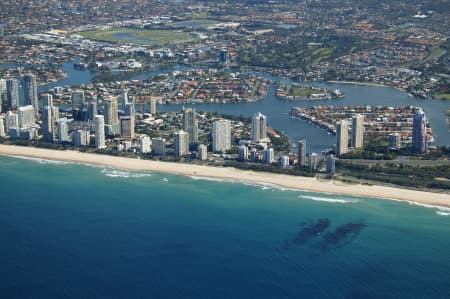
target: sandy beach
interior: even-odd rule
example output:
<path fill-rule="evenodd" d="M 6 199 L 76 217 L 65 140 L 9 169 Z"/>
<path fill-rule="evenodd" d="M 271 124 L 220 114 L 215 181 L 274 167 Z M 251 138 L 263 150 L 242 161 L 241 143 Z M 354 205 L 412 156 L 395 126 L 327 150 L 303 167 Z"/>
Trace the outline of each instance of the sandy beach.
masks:
<path fill-rule="evenodd" d="M 261 172 L 248 171 L 230 168 L 206 166 L 136 159 L 70 151 L 54 150 L 38 148 L 6 145 L 0 145 L 0 155 L 25 157 L 96 165 L 131 171 L 150 171 L 154 172 L 226 180 L 259 184 L 269 184 L 278 186 L 283 188 L 299 190 L 376 198 L 391 199 L 412 202 L 425 205 L 432 205 L 450 208 L 450 194 L 437 193 L 404 189 L 377 185 L 358 185 L 329 181 L 323 182 L 313 178 Z"/>

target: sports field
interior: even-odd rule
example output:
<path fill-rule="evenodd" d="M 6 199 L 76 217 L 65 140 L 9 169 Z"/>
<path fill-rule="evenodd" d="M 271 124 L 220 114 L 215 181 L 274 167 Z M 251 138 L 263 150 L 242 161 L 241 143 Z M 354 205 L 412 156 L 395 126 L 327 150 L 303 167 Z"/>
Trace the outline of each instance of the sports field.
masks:
<path fill-rule="evenodd" d="M 127 29 L 118 28 L 120 29 L 98 30 L 94 30 L 79 32 L 79 34 L 86 38 L 95 40 L 121 43 L 125 43 L 147 45 L 153 45 L 157 46 L 178 44 L 197 40 L 197 37 L 181 30 L 161 30 Z"/>

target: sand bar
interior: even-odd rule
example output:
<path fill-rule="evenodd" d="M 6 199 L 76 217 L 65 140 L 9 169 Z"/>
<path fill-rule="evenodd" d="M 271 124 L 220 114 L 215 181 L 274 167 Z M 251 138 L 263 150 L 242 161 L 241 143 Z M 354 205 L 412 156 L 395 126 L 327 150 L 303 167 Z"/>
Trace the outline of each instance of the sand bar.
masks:
<path fill-rule="evenodd" d="M 322 182 L 314 178 L 287 175 L 264 172 L 247 171 L 228 167 L 221 167 L 205 166 L 181 163 L 145 160 L 71 151 L 56 150 L 28 147 L 5 145 L 0 145 L 0 155 L 26 157 L 98 165 L 118 169 L 136 171 L 150 171 L 162 173 L 237 181 L 261 184 L 270 184 L 285 188 L 291 189 L 347 195 L 360 196 L 374 198 L 392 199 L 413 202 L 426 205 L 432 205 L 450 208 L 450 194 L 411 190 L 378 185 L 365 185 L 347 184 L 328 181 Z"/>

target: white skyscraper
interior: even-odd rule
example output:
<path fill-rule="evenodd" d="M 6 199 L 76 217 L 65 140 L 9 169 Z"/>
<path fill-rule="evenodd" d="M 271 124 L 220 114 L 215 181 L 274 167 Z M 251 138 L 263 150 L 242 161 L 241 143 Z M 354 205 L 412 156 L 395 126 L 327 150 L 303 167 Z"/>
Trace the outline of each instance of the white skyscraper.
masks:
<path fill-rule="evenodd" d="M 212 139 L 213 145 L 212 145 L 214 153 L 215 152 L 222 152 L 231 149 L 231 122 L 228 120 L 219 120 L 214 122 L 212 130 Z"/>
<path fill-rule="evenodd" d="M 198 159 L 202 160 L 204 160 L 202 161 L 207 160 L 207 146 L 203 144 L 199 144 L 201 145 L 198 145 L 197 149 L 198 153 Z"/>
<path fill-rule="evenodd" d="M 263 162 L 267 164 L 270 164 L 274 162 L 275 161 L 274 156 L 274 149 L 272 148 L 267 149 L 263 150 Z"/>
<path fill-rule="evenodd" d="M 249 155 L 249 151 L 247 146 L 245 145 L 240 145 L 239 148 L 239 160 L 244 161 L 248 159 Z"/>
<path fill-rule="evenodd" d="M 140 149 L 141 153 L 146 154 L 151 152 L 151 141 L 150 137 L 146 136 L 141 136 L 139 140 L 140 144 Z"/>
<path fill-rule="evenodd" d="M 289 156 L 285 155 L 283 155 L 282 157 L 281 155 L 280 161 L 280 165 L 282 168 L 286 168 L 289 167 Z"/>
<path fill-rule="evenodd" d="M 157 113 L 156 103 L 157 105 L 157 98 L 155 97 L 151 97 L 150 102 L 150 112 L 153 116 L 154 115 Z"/>
<path fill-rule="evenodd" d="M 61 118 L 57 120 L 57 129 L 58 139 L 58 143 L 67 143 L 71 142 L 71 141 L 69 133 L 69 123 L 70 121 L 66 118 Z"/>
<path fill-rule="evenodd" d="M 4 138 L 6 134 L 4 123 L 4 121 L 3 117 L 0 117 L 0 138 Z"/>
<path fill-rule="evenodd" d="M 336 134 L 337 138 L 336 149 L 336 156 L 340 156 L 348 152 L 348 122 L 344 120 L 341 121 L 336 124 Z"/>
<path fill-rule="evenodd" d="M 253 141 L 258 142 L 261 140 L 266 138 L 267 126 L 267 117 L 264 115 L 258 112 L 258 113 L 254 114 L 252 118 L 252 139 Z"/>
<path fill-rule="evenodd" d="M 360 114 L 359 114 L 352 117 L 352 132 L 351 143 L 352 147 L 356 149 L 361 147 L 363 146 L 364 120 L 364 116 Z"/>
<path fill-rule="evenodd" d="M 178 156 L 182 156 L 186 155 L 189 151 L 189 136 L 188 132 L 180 131 L 174 134 L 175 151 L 175 155 Z"/>
<path fill-rule="evenodd" d="M 18 114 L 11 111 L 8 111 L 6 114 L 5 121 L 6 131 L 8 131 L 12 128 L 14 128 L 18 129 L 19 125 L 18 116 Z"/>
<path fill-rule="evenodd" d="M 104 116 L 102 115 L 96 115 L 95 118 L 95 144 L 97 149 L 99 149 L 106 148 L 105 141 L 105 125 Z"/>
<path fill-rule="evenodd" d="M 35 125 L 35 114 L 34 109 L 32 105 L 27 105 L 29 106 L 23 106 L 18 108 L 18 114 L 19 128 L 22 129 L 26 129 L 31 127 Z"/>

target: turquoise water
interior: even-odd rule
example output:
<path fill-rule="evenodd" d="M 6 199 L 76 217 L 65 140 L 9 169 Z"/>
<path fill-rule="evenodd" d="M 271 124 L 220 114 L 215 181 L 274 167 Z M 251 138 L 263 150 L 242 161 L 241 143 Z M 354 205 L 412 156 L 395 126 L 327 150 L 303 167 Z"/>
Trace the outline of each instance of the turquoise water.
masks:
<path fill-rule="evenodd" d="M 83 165 L 0 157 L 0 280 L 1 298 L 305 298 L 450 298 L 450 220 L 449 211 L 421 207 L 399 202 L 284 190 L 266 186 L 256 186 L 152 173 L 133 173 Z"/>

